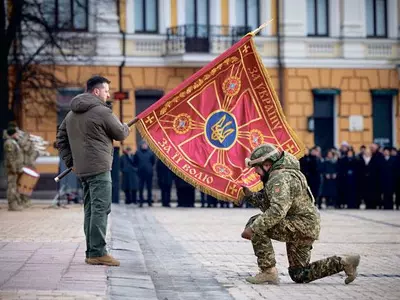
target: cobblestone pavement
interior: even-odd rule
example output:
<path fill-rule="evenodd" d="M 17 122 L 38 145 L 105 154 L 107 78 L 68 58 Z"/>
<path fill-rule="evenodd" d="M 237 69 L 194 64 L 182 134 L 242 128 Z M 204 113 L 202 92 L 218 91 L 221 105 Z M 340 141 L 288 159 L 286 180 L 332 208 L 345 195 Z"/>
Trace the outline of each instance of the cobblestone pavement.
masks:
<path fill-rule="evenodd" d="M 322 226 L 320 240 L 315 243 L 312 255 L 312 261 L 336 254 L 358 253 L 362 256 L 359 270 L 360 276 L 350 285 L 344 285 L 344 274 L 340 274 L 308 284 L 300 285 L 292 282 L 287 271 L 288 265 L 284 243 L 274 242 L 278 268 L 281 278 L 280 286 L 268 285 L 251 285 L 245 282 L 245 277 L 258 271 L 251 243 L 241 239 L 240 234 L 249 217 L 257 213 L 255 209 L 172 209 L 156 208 L 155 209 L 133 210 L 133 215 L 138 223 L 134 231 L 141 230 L 146 241 L 146 249 L 144 253 L 146 260 L 158 260 L 158 265 L 167 269 L 184 270 L 186 275 L 192 269 L 196 275 L 199 269 L 203 270 L 209 279 L 215 278 L 221 286 L 225 287 L 234 299 L 394 299 L 400 299 L 400 211 L 367 211 L 325 210 L 321 212 Z M 175 249 L 183 248 L 182 256 L 174 260 L 169 259 L 160 249 L 165 242 L 165 237 L 175 243 L 175 248 L 169 248 L 175 256 Z M 182 279 L 170 272 L 170 278 L 165 278 L 167 283 Z M 200 283 L 194 282 L 200 292 L 204 288 Z M 159 231 L 152 231 L 160 227 L 164 228 Z M 184 281 L 188 278 L 183 276 Z M 158 223 L 155 227 L 154 222 Z"/>
<path fill-rule="evenodd" d="M 151 208 L 145 207 L 141 209 L 133 206 L 113 205 L 108 235 L 110 252 L 121 261 L 121 268 L 108 268 L 101 266 L 89 266 L 84 263 L 84 237 L 82 228 L 83 214 L 81 206 L 71 206 L 67 209 L 44 209 L 43 204 L 21 212 L 8 212 L 4 205 L 0 206 L 0 299 L 96 299 L 181 300 L 265 299 L 400 299 L 400 211 L 371 211 L 325 210 L 321 212 L 322 224 L 321 239 L 314 245 L 312 261 L 335 254 L 358 252 L 362 257 L 357 280 L 348 286 L 343 283 L 344 273 L 304 285 L 294 284 L 288 275 L 285 244 L 274 242 L 281 282 L 280 286 L 268 285 L 252 285 L 245 282 L 245 277 L 257 272 L 256 260 L 250 242 L 240 239 L 240 234 L 249 217 L 257 213 L 254 209 Z"/>
<path fill-rule="evenodd" d="M 0 214 L 0 299 L 106 299 L 107 285 L 106 267 L 100 266 L 90 266 L 84 263 L 85 244 L 82 226 L 83 218 L 83 210 L 81 206 L 71 206 L 67 209 L 47 209 L 42 205 L 37 205 L 22 212 L 8 212 L 5 205 L 1 205 Z"/>

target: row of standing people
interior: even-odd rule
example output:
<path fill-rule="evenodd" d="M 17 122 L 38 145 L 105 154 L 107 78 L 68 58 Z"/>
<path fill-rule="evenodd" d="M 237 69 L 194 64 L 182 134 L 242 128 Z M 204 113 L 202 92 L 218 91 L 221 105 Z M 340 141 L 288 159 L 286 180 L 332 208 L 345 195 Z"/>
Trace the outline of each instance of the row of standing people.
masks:
<path fill-rule="evenodd" d="M 122 175 L 122 183 L 121 187 L 125 194 L 125 204 L 138 204 L 141 208 L 145 202 L 151 207 L 153 202 L 152 196 L 154 169 L 157 179 L 157 183 L 161 193 L 161 202 L 163 207 L 170 207 L 172 186 L 175 184 L 177 195 L 177 207 L 195 207 L 195 197 L 196 191 L 193 186 L 174 174 L 161 160 L 156 159 L 154 155 L 146 143 L 142 141 L 138 150 L 133 154 L 131 147 L 127 147 L 120 159 L 120 168 Z M 213 208 L 212 207 L 228 208 L 234 206 L 230 202 L 220 201 L 214 197 L 205 194 L 201 192 L 201 207 Z M 147 192 L 147 197 L 145 200 L 145 189 Z M 251 207 L 247 203 L 245 207 Z M 139 199 L 136 198 L 139 192 Z"/>
<path fill-rule="evenodd" d="M 175 183 L 177 193 L 178 207 L 194 207 L 195 197 L 195 188 L 177 176 L 161 161 L 156 159 L 154 155 L 145 142 L 141 141 L 139 149 L 134 154 L 129 146 L 126 148 L 120 160 L 120 169 L 122 173 L 122 183 L 121 187 L 125 194 L 125 204 L 134 204 L 138 203 L 141 208 L 145 202 L 151 207 L 153 202 L 152 194 L 153 186 L 154 166 L 155 166 L 157 178 L 157 183 L 161 191 L 161 202 L 163 207 L 170 207 L 172 185 Z M 139 193 L 139 199 L 137 199 L 137 193 Z M 145 189 L 147 193 L 145 200 Z"/>
<path fill-rule="evenodd" d="M 400 206 L 400 157 L 395 148 L 383 148 L 376 144 L 372 144 L 368 147 L 362 146 L 359 153 L 357 155 L 351 146 L 344 142 L 338 151 L 334 149 L 329 150 L 325 158 L 321 158 L 321 150 L 317 147 L 312 148 L 300 161 L 302 171 L 305 175 L 308 181 L 310 187 L 319 207 L 321 207 L 322 200 L 325 199 L 327 205 L 339 208 L 350 208 L 359 209 L 362 202 L 367 209 L 383 208 L 386 209 L 393 209 L 394 203 L 398 210 Z"/>

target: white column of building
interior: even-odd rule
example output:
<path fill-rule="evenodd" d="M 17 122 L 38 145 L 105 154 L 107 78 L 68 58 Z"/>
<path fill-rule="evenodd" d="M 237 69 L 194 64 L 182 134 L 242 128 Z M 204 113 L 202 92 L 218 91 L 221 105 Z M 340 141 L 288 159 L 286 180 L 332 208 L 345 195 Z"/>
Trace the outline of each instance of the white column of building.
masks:
<path fill-rule="evenodd" d="M 121 50 L 119 28 L 119 18 L 117 14 L 117 2 L 97 1 L 96 0 L 95 4 L 93 0 L 94 7 L 96 7 L 96 15 L 95 20 L 96 32 L 101 33 L 101 38 L 97 38 L 97 54 L 101 56 L 117 56 L 121 55 Z"/>
<path fill-rule="evenodd" d="M 185 25 L 186 22 L 185 17 L 186 13 L 185 6 L 185 0 L 177 0 L 177 19 L 177 25 Z"/>
<path fill-rule="evenodd" d="M 229 25 L 232 26 L 236 26 L 236 1 L 234 0 L 229 0 Z"/>
<path fill-rule="evenodd" d="M 352 1 L 345 0 L 341 0 L 342 10 L 342 32 L 344 37 L 366 37 L 366 17 L 365 4 L 365 0 L 350 0 Z"/>
<path fill-rule="evenodd" d="M 126 32 L 129 33 L 134 33 L 135 31 L 135 19 L 134 8 L 134 0 L 126 0 Z"/>
<path fill-rule="evenodd" d="M 221 25 L 221 0 L 213 0 L 211 1 L 210 2 L 210 25 L 217 25 L 217 26 Z"/>
<path fill-rule="evenodd" d="M 388 18 L 387 22 L 388 26 L 388 38 L 397 38 L 400 29 L 399 24 L 399 19 L 400 11 L 399 13 L 400 6 L 398 6 L 400 2 L 400 1 L 387 1 L 387 14 Z"/>
<path fill-rule="evenodd" d="M 159 1 L 159 14 L 158 12 L 159 19 L 158 23 L 159 29 L 159 33 L 161 34 L 165 34 L 168 27 L 170 27 L 170 22 L 171 8 L 171 4 L 170 6 L 171 1 L 169 0 L 165 0 L 163 1 Z"/>
<path fill-rule="evenodd" d="M 306 0 L 286 0 L 281 2 L 280 7 L 281 17 L 281 21 L 282 35 L 292 37 L 295 36 L 305 36 L 307 33 L 307 11 Z"/>
<path fill-rule="evenodd" d="M 260 25 L 270 20 L 271 18 L 271 0 L 260 0 Z M 261 35 L 266 36 L 271 34 L 272 25 L 270 23 L 269 26 L 268 26 L 261 31 Z"/>
<path fill-rule="evenodd" d="M 340 6 L 340 1 L 342 0 L 330 0 L 329 3 L 329 36 L 332 37 L 339 37 L 340 35 L 340 28 L 341 24 L 340 19 L 341 21 Z"/>
<path fill-rule="evenodd" d="M 400 39 L 400 0 L 398 0 L 397 3 L 397 13 L 398 11 L 397 18 L 397 22 L 398 20 L 397 25 L 398 36 Z"/>
<path fill-rule="evenodd" d="M 365 0 L 354 0 L 350 1 L 346 0 L 341 0 L 341 9 L 342 19 L 341 17 L 342 25 L 342 35 L 344 38 L 349 37 L 366 37 L 366 7 Z M 359 59 L 364 57 L 365 50 L 365 46 L 357 40 L 350 39 L 346 39 L 342 47 L 342 51 L 344 58 L 355 59 Z"/>

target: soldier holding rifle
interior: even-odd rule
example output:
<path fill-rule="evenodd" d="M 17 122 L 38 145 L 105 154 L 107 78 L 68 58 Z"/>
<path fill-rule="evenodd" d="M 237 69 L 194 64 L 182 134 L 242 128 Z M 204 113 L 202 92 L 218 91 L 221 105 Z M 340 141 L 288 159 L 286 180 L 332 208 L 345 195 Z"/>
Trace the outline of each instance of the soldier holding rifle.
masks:
<path fill-rule="evenodd" d="M 68 168 L 72 168 L 82 182 L 84 197 L 84 230 L 86 238 L 86 263 L 96 265 L 120 266 L 120 262 L 106 252 L 106 235 L 108 215 L 111 209 L 112 186 L 110 173 L 113 157 L 113 140 L 122 141 L 129 136 L 129 128 L 127 124 L 122 124 L 106 104 L 106 100 L 110 97 L 109 90 L 109 79 L 99 76 L 94 76 L 87 81 L 86 92 L 75 97 L 71 102 L 71 110 L 61 124 L 57 134 L 57 145 L 61 156 Z"/>

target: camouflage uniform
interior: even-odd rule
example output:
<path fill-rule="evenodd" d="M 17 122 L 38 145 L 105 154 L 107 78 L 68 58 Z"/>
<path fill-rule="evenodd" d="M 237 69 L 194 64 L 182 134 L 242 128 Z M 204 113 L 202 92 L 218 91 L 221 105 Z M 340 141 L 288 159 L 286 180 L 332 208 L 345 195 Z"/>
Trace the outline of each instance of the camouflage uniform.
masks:
<path fill-rule="evenodd" d="M 246 160 L 247 165 L 251 167 L 262 164 L 267 158 L 273 162 L 265 180 L 263 190 L 245 197 L 245 200 L 254 206 L 260 208 L 263 213 L 250 218 L 246 225 L 252 229 L 253 233 L 251 241 L 258 260 L 258 264 L 262 272 L 275 267 L 276 262 L 271 239 L 286 242 L 286 246 L 289 265 L 289 276 L 297 283 L 307 283 L 345 270 L 346 264 L 342 257 L 334 256 L 310 263 L 312 244 L 319 237 L 320 229 L 320 217 L 305 177 L 300 171 L 299 162 L 294 156 L 286 152 L 280 152 L 272 145 L 266 144 L 258 147 L 253 151 L 251 158 Z"/>
<path fill-rule="evenodd" d="M 23 155 L 20 147 L 15 139 L 10 137 L 6 139 L 4 144 L 5 166 L 7 170 L 8 180 L 7 195 L 9 210 L 20 210 L 19 204 L 21 200 L 18 192 L 17 185 L 18 177 L 22 169 L 23 165 Z"/>
<path fill-rule="evenodd" d="M 34 169 L 35 169 L 35 165 L 34 164 L 36 160 L 39 155 L 38 151 L 35 150 L 33 142 L 30 140 L 30 136 L 29 133 L 25 133 L 18 139 L 18 143 L 23 153 L 23 165 L 29 168 Z M 21 200 L 21 204 L 27 207 L 31 206 L 31 200 L 29 196 L 21 194 L 20 196 Z"/>

